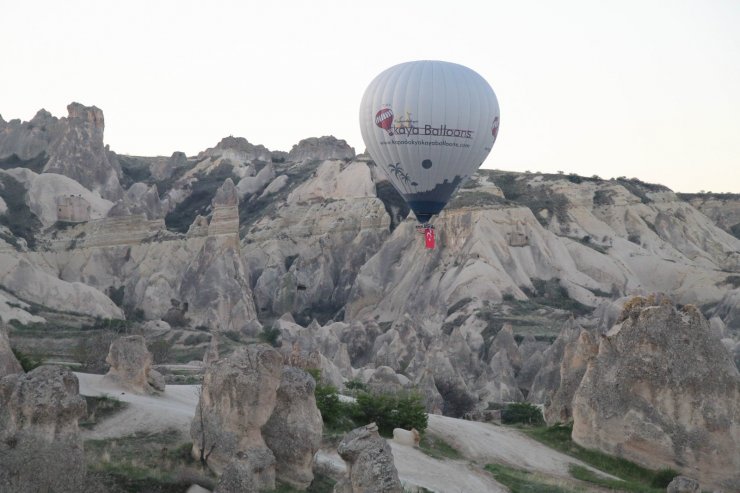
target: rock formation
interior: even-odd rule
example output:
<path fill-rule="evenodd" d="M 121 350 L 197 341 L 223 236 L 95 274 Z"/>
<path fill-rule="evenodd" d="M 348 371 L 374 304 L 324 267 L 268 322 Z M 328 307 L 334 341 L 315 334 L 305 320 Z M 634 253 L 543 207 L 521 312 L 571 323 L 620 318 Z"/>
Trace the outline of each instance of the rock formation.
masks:
<path fill-rule="evenodd" d="M 243 253 L 253 275 L 255 305 L 260 316 L 280 316 L 289 311 L 303 324 L 308 324 L 312 318 L 318 318 L 321 323 L 333 318 L 346 302 L 357 272 L 388 235 L 390 222 L 382 201 L 377 198 L 370 171 L 366 163 L 353 163 L 346 165 L 338 161 L 328 161 L 317 165 L 307 162 L 299 166 L 315 169 L 315 175 L 310 175 L 288 193 L 284 203 L 279 200 L 287 191 L 274 198 L 278 206 L 273 214 L 260 218 L 247 231 L 243 241 Z"/>
<path fill-rule="evenodd" d="M 569 320 L 562 328 L 558 336 L 551 346 L 547 348 L 543 354 L 543 359 L 539 371 L 534 378 L 527 400 L 532 403 L 548 405 L 554 394 L 560 386 L 561 363 L 563 360 L 566 346 L 577 339 L 580 334 L 581 328 L 573 320 Z"/>
<path fill-rule="evenodd" d="M 139 214 L 144 214 L 147 219 L 159 219 L 164 218 L 166 212 L 164 206 L 160 198 L 156 185 L 149 185 L 140 182 L 134 184 L 126 190 L 122 198 L 108 212 L 108 216 L 113 217 L 127 216 Z"/>
<path fill-rule="evenodd" d="M 379 322 L 394 320 L 407 311 L 413 316 L 422 311 L 428 319 L 430 306 L 442 311 L 474 293 L 479 299 L 502 300 L 505 293 L 522 300 L 533 290 L 532 280 L 557 278 L 568 297 L 590 307 L 596 306 L 614 294 L 634 293 L 639 290 L 670 292 L 679 302 L 703 304 L 718 301 L 727 290 L 721 286 L 725 275 L 718 271 L 708 275 L 716 280 L 714 286 L 706 285 L 702 272 L 710 265 L 735 273 L 740 267 L 740 241 L 715 226 L 702 215 L 665 189 L 643 192 L 633 184 L 603 181 L 574 184 L 565 179 L 546 180 L 539 176 L 504 176 L 500 173 L 480 170 L 477 177 L 492 177 L 522 208 L 501 203 L 500 197 L 483 187 L 474 187 L 459 195 L 435 220 L 440 248 L 435 255 L 423 257 L 423 245 L 418 240 L 412 218 L 400 224 L 377 253 L 361 267 L 345 311 L 347 319 L 376 317 Z M 510 234 L 523 228 L 527 231 L 528 243 L 523 247 L 510 244 Z M 542 207 L 542 196 L 550 197 L 562 205 Z M 563 237 L 577 238 L 581 241 L 565 241 Z"/>
<path fill-rule="evenodd" d="M 269 420 L 262 428 L 262 434 L 268 448 L 273 452 L 276 462 L 276 479 L 300 490 L 307 488 L 313 480 L 312 468 L 314 455 L 320 446 L 323 429 L 322 417 L 317 407 L 314 394 L 315 380 L 303 370 L 291 367 L 285 367 L 282 374 L 280 385 L 277 391 L 277 403 Z"/>
<path fill-rule="evenodd" d="M 254 478 L 257 487 L 263 489 L 274 489 L 275 463 L 274 455 L 266 445 L 260 430 L 269 421 L 277 402 L 277 390 L 280 384 L 283 367 L 283 357 L 274 349 L 266 345 L 259 344 L 239 348 L 229 356 L 211 363 L 206 370 L 198 403 L 190 432 L 193 443 L 193 457 L 208 463 L 208 467 L 218 474 L 223 473 L 227 465 L 234 460 L 247 460 L 251 462 L 248 468 L 261 471 Z M 237 470 L 247 466 L 241 465 Z"/>
<path fill-rule="evenodd" d="M 48 152 L 50 156 L 43 172 L 62 174 L 71 178 L 91 190 L 99 191 L 105 198 L 116 199 L 121 195 L 119 180 L 120 170 L 115 169 L 108 159 L 103 141 L 104 123 L 103 112 L 94 106 L 87 107 L 77 103 L 71 103 L 68 107 L 67 125 L 64 126 L 59 139 L 52 142 Z"/>
<path fill-rule="evenodd" d="M 23 369 L 15 356 L 10 345 L 10 342 L 4 325 L 0 321 L 0 378 L 1 378 L 7 375 L 23 372 Z"/>
<path fill-rule="evenodd" d="M 67 105 L 68 117 L 59 119 L 42 110 L 29 122 L 0 122 L 0 158 L 14 155 L 22 161 L 38 160 L 44 162 L 43 172 L 61 174 L 73 179 L 89 190 L 99 192 L 105 199 L 116 200 L 123 194 L 119 181 L 120 169 L 108 159 L 108 152 L 103 143 L 104 120 L 102 111 L 94 106 L 88 107 L 78 103 Z"/>
<path fill-rule="evenodd" d="M 188 315 L 194 326 L 202 325 L 214 331 L 239 330 L 257 318 L 249 284 L 249 274 L 241 256 L 238 235 L 238 201 L 232 179 L 227 179 L 217 192 L 212 202 L 213 215 L 208 228 L 208 235 L 202 247 L 183 274 L 181 285 L 180 297 L 188 302 Z"/>
<path fill-rule="evenodd" d="M 294 146 L 288 154 L 287 160 L 297 162 L 308 160 L 349 160 L 355 157 L 354 149 L 348 145 L 346 141 L 338 139 L 332 136 L 324 136 L 319 138 L 310 138 L 304 139 Z"/>
<path fill-rule="evenodd" d="M 483 402 L 488 403 L 518 402 L 523 400 L 523 396 L 518 386 L 515 376 L 515 370 L 508 358 L 506 350 L 502 349 L 497 352 L 493 357 L 489 365 L 489 370 L 484 373 L 479 377 L 481 390 L 479 391 L 479 395 Z"/>
<path fill-rule="evenodd" d="M 666 493 L 699 493 L 700 489 L 700 485 L 698 481 L 694 480 L 685 476 L 677 476 L 670 482 L 666 489 Z"/>
<path fill-rule="evenodd" d="M 268 448 L 254 448 L 243 452 L 238 453 L 236 458 L 226 465 L 219 479 L 215 493 L 254 493 L 273 490 L 275 486 L 275 458 Z"/>
<path fill-rule="evenodd" d="M 544 411 L 544 419 L 550 425 L 557 423 L 569 423 L 572 419 L 572 403 L 574 395 L 580 384 L 588 364 L 596 355 L 598 351 L 598 345 L 591 334 L 587 331 L 582 329 L 577 339 L 566 344 L 560 368 L 559 386 L 545 406 Z"/>
<path fill-rule="evenodd" d="M 144 337 L 139 335 L 120 337 L 111 343 L 106 361 L 111 366 L 104 379 L 114 382 L 118 385 L 132 392 L 140 394 L 148 394 L 164 390 L 164 380 L 161 374 L 150 368 L 153 360 L 152 354 L 148 351 Z"/>
<path fill-rule="evenodd" d="M 377 432 L 377 427 L 374 423 L 369 425 L 352 430 L 342 440 L 337 449 L 340 457 L 346 462 L 348 475 L 335 485 L 334 493 L 401 493 L 403 490 L 394 464 L 390 446 Z"/>
<path fill-rule="evenodd" d="M 611 329 L 600 342 L 598 355 L 590 362 L 573 401 L 573 438 L 575 443 L 629 459 L 650 468 L 673 468 L 695 477 L 706 487 L 740 490 L 740 455 L 737 447 L 740 440 L 740 374 L 719 340 L 712 337 L 707 321 L 696 308 L 690 305 L 678 310 L 666 302 L 654 307 L 650 299 L 636 298 L 625 305 L 623 320 Z"/>
<path fill-rule="evenodd" d="M 86 470 L 83 445 L 78 426 L 78 420 L 86 415 L 86 401 L 80 396 L 77 377 L 68 370 L 57 366 L 41 366 L 26 374 L 21 373 L 6 376 L 0 380 L 0 490 L 17 493 L 35 493 L 41 491 L 52 491 L 62 493 L 76 493 L 84 490 Z"/>
<path fill-rule="evenodd" d="M 262 145 L 255 145 L 248 142 L 245 138 L 229 136 L 222 139 L 214 148 L 210 148 L 202 152 L 198 155 L 198 159 L 201 160 L 207 157 L 224 158 L 229 159 L 235 162 L 249 162 L 258 160 L 266 162 L 270 162 L 272 158 L 270 151 Z"/>
<path fill-rule="evenodd" d="M 119 319 L 123 318 L 122 310 L 100 291 L 94 288 L 79 282 L 67 282 L 51 275 L 26 258 L 15 254 L 0 252 L 0 285 L 14 293 L 19 298 L 58 310 L 80 312 L 103 318 L 110 318 Z"/>
<path fill-rule="evenodd" d="M 522 357 L 513 335 L 513 328 L 511 324 L 505 323 L 500 331 L 496 335 L 492 341 L 487 354 L 494 356 L 500 351 L 504 351 L 511 366 L 517 371 L 522 367 Z"/>

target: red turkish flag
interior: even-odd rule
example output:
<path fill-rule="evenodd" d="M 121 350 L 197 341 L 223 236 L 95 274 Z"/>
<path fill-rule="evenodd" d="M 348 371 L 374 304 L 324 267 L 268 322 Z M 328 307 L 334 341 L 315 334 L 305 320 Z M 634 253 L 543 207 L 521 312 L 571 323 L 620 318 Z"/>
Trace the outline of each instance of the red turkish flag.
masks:
<path fill-rule="evenodd" d="M 426 249 L 434 249 L 435 247 L 435 240 L 434 229 L 432 228 L 425 228 L 424 232 L 425 236 L 425 243 Z"/>

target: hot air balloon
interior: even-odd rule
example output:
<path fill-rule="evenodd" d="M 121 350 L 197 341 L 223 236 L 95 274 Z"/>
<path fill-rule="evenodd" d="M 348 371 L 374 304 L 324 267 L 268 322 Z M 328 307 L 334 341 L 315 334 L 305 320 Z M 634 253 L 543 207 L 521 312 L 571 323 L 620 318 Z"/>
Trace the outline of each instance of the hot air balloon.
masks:
<path fill-rule="evenodd" d="M 424 228 L 427 248 L 434 245 L 433 229 L 429 222 L 433 216 L 441 212 L 459 185 L 479 168 L 491 150 L 498 134 L 500 115 L 498 101 L 490 85 L 476 72 L 464 66 L 448 62 L 427 60 L 402 63 L 383 71 L 370 83 L 363 96 L 360 108 L 360 126 L 364 142 L 373 161 L 384 171 L 393 187 L 401 194 Z"/>

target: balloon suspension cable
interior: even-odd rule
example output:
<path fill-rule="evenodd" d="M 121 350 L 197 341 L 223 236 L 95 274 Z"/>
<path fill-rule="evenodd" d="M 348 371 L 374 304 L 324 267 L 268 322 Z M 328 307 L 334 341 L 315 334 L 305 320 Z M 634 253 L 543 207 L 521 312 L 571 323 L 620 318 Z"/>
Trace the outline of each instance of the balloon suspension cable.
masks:
<path fill-rule="evenodd" d="M 421 223 L 416 225 L 416 229 L 417 233 L 421 234 L 425 234 L 427 229 L 429 229 L 434 230 L 435 228 L 433 224 L 426 222 L 428 223 Z"/>

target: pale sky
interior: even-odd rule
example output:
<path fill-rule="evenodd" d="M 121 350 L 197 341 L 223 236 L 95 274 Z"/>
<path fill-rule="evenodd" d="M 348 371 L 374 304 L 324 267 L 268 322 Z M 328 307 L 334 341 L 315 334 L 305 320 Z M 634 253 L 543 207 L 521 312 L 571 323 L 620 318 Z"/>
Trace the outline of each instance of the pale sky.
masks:
<path fill-rule="evenodd" d="M 330 134 L 347 140 L 359 153 L 364 150 L 358 122 L 359 101 L 368 83 L 385 68 L 412 59 L 438 59 L 467 65 L 489 81 L 501 105 L 501 123 L 498 140 L 484 167 L 516 171 L 569 172 L 606 178 L 625 176 L 664 184 L 677 191 L 740 192 L 740 0 L 502 1 L 321 1 L 26 1 L 0 0 L 0 113 L 4 119 L 31 119 L 40 107 L 65 117 L 68 102 L 99 106 L 106 116 L 105 140 L 115 152 L 138 155 L 168 155 L 178 150 L 193 156 L 228 135 L 241 136 L 274 150 L 288 150 L 302 138 Z"/>

